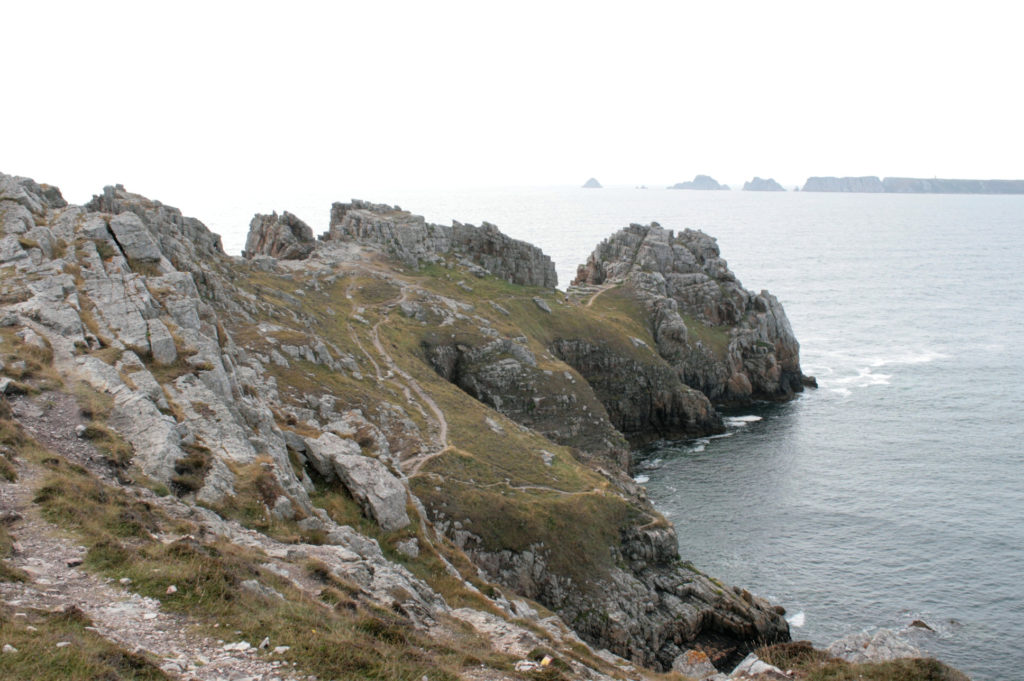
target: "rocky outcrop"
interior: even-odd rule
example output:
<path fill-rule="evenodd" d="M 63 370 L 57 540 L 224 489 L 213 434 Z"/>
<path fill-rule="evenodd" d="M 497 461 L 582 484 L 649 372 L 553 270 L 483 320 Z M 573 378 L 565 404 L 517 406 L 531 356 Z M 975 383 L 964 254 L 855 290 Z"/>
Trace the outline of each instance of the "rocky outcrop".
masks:
<path fill-rule="evenodd" d="M 516 284 L 552 288 L 558 286 L 554 263 L 541 250 L 525 242 L 508 238 L 495 226 L 485 222 L 479 227 L 455 222 L 449 227 L 427 223 L 422 216 L 413 215 L 396 207 L 355 200 L 347 204 L 336 203 L 332 206 L 330 228 L 324 239 L 331 241 L 351 240 L 377 245 L 394 257 L 411 266 L 417 266 L 420 261 L 437 262 L 445 254 L 461 255 L 490 274 Z"/>
<path fill-rule="evenodd" d="M 600 182 L 595 178 L 592 177 L 586 181 L 586 183 L 581 187 L 586 188 L 603 188 Z"/>
<path fill-rule="evenodd" d="M 677 372 L 665 362 L 650 356 L 633 356 L 591 339 L 557 339 L 551 346 L 552 352 L 582 375 L 603 405 L 612 424 L 635 446 L 659 439 L 682 439 L 724 431 L 722 420 L 704 394 L 685 385 Z"/>
<path fill-rule="evenodd" d="M 730 190 L 729 186 L 720 184 L 714 179 L 707 175 L 696 175 L 693 181 L 677 183 L 669 187 L 671 189 L 694 190 Z"/>
<path fill-rule="evenodd" d="M 475 398 L 515 421 L 539 432 L 557 443 L 573 447 L 613 463 L 615 467 L 625 470 L 629 465 L 629 452 L 620 430 L 628 436 L 610 416 L 595 393 L 592 384 L 578 379 L 569 372 L 554 372 L 541 369 L 534 354 L 523 344 L 512 339 L 482 340 L 475 344 L 434 337 L 422 342 L 423 354 L 440 375 Z"/>
<path fill-rule="evenodd" d="M 211 526 L 225 522 L 220 513 L 307 539 L 295 560 L 335 555 L 330 568 L 384 605 L 421 621 L 444 604 L 434 591 L 387 575 L 405 570 L 385 559 L 364 562 L 359 546 L 381 548 L 338 520 L 352 517 L 378 535 L 421 572 L 482 599 L 503 589 L 474 587 L 484 576 L 554 609 L 588 641 L 666 670 L 685 649 L 699 647 L 729 661 L 761 641 L 784 640 L 789 634 L 781 614 L 758 598 L 718 583 L 679 562 L 676 535 L 628 476 L 624 432 L 685 433 L 716 427 L 709 400 L 689 387 L 678 354 L 687 340 L 698 350 L 719 337 L 689 331 L 682 306 L 706 326 L 733 324 L 737 346 L 771 326 L 772 301 L 736 289 L 712 239 L 699 235 L 628 234 L 606 245 L 589 270 L 597 286 L 619 277 L 638 295 L 639 316 L 650 315 L 653 335 L 641 330 L 579 334 L 575 329 L 602 330 L 607 321 L 546 292 L 486 282 L 502 299 L 486 300 L 455 276 L 492 275 L 528 286 L 555 286 L 553 265 L 538 249 L 508 238 L 491 225 L 439 227 L 396 208 L 359 202 L 334 205 L 331 231 L 303 261 L 283 257 L 288 248 L 309 245 L 309 235 L 286 216 L 254 220 L 253 249 L 275 258 L 229 259 L 204 224 L 156 201 L 111 186 L 85 206 L 67 206 L 55 189 L 0 175 L 1 320 L 32 353 L 52 352 L 54 377 L 102 396 L 104 426 L 123 440 L 126 460 L 117 464 L 167 490 Z M 445 265 L 418 273 L 389 271 L 384 254 L 410 264 L 436 260 Z M 486 607 L 513 617 L 528 611 L 496 594 Z M 264 536 L 254 529 L 230 535 L 249 546 L 262 546 Z M 441 530 L 477 561 L 474 568 L 449 543 L 438 541 Z M 616 395 L 616 381 L 636 385 Z M 292 549 L 274 547 L 286 559 Z"/>
<path fill-rule="evenodd" d="M 250 259 L 258 255 L 263 255 L 283 259 L 304 259 L 314 250 L 315 241 L 312 229 L 305 223 L 294 215 L 286 211 L 279 217 L 276 212 L 269 215 L 255 215 L 251 222 L 243 256 Z"/>
<path fill-rule="evenodd" d="M 809 177 L 801 190 L 815 192 L 846 192 L 869 193 L 878 193 L 886 191 L 881 181 L 877 176 L 866 176 L 862 177 Z"/>
<path fill-rule="evenodd" d="M 973 180 L 929 178 L 908 178 L 886 177 L 882 181 L 885 192 L 894 193 L 939 193 L 962 194 L 1024 194 L 1024 180 Z"/>
<path fill-rule="evenodd" d="M 718 669 L 730 669 L 755 647 L 752 641 L 771 642 L 789 641 L 789 629 L 781 610 L 741 589 L 724 586 L 679 561 L 676 535 L 670 527 L 654 528 L 630 528 L 622 533 L 620 544 L 613 548 L 616 565 L 599 583 L 576 583 L 560 578 L 547 567 L 541 548 L 520 553 L 483 551 L 470 533 L 456 533 L 456 539 L 490 577 L 555 609 L 587 641 L 607 648 L 612 652 L 656 669 L 669 670 L 686 649 L 704 649 Z"/>
<path fill-rule="evenodd" d="M 678 235 L 653 223 L 647 226 L 632 225 L 602 242 L 579 271 L 574 284 L 600 285 L 618 282 L 629 287 L 647 311 L 659 355 L 674 368 L 685 385 L 700 390 L 715 404 L 742 404 L 754 399 L 787 399 L 803 389 L 803 377 L 799 363 L 799 346 L 780 302 L 765 290 L 758 294 L 745 290 L 720 255 L 716 240 L 702 232 L 687 229 Z"/>
<path fill-rule="evenodd" d="M 772 178 L 766 179 L 755 177 L 750 181 L 744 183 L 743 191 L 785 191 L 785 188 Z"/>

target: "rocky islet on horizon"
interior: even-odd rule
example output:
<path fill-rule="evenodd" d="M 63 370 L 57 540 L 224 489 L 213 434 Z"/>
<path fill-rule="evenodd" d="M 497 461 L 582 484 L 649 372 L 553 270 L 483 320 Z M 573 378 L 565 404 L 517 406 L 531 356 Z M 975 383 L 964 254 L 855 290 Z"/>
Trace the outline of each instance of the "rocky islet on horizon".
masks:
<path fill-rule="evenodd" d="M 115 185 L 83 206 L 68 206 L 56 188 L 0 174 L 0 306 L 5 374 L 15 414 L 52 409 L 72 386 L 110 402 L 103 426 L 124 440 L 131 457 L 114 470 L 99 457 L 80 460 L 87 470 L 137 495 L 145 491 L 124 472 L 130 467 L 173 493 L 156 503 L 201 525 L 195 536 L 245 543 L 264 553 L 277 585 L 267 587 L 268 567 L 254 571 L 248 588 L 274 608 L 281 590 L 308 588 L 293 569 L 314 554 L 326 579 L 344 579 L 357 601 L 385 608 L 422 636 L 454 617 L 503 654 L 523 655 L 543 644 L 565 660 L 570 678 L 603 679 L 639 664 L 665 670 L 704 656 L 726 670 L 759 645 L 790 638 L 782 610 L 738 587 L 726 586 L 681 561 L 676 533 L 629 477 L 629 443 L 720 431 L 717 405 L 790 398 L 808 381 L 799 370 L 799 347 L 777 299 L 744 290 L 721 258 L 713 238 L 691 229 L 678 234 L 655 225 L 626 227 L 598 246 L 566 294 L 557 293 L 553 263 L 538 248 L 505 236 L 493 224 L 437 226 L 396 207 L 359 201 L 333 204 L 329 231 L 316 240 L 303 220 L 289 213 L 254 216 L 243 259 L 229 257 L 202 222 Z M 288 545 L 238 524 L 240 503 L 259 508 L 258 519 L 285 527 L 297 537 Z M 53 379 L 28 385 L 21 357 L 50 357 Z M 548 631 L 546 643 L 512 620 L 519 618 Z M 596 649 L 577 650 L 577 634 Z M 544 617 L 538 603 L 561 617 Z M 31 462 L 14 458 L 27 474 Z"/>

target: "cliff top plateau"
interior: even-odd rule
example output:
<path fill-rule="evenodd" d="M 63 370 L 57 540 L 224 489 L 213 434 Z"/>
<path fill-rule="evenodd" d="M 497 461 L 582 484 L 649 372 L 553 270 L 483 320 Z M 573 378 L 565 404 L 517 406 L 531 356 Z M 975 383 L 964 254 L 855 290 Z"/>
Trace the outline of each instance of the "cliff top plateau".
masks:
<path fill-rule="evenodd" d="M 721 431 L 720 405 L 789 398 L 813 381 L 800 372 L 799 348 L 781 305 L 771 294 L 744 290 L 707 234 L 631 224 L 597 247 L 566 294 L 559 293 L 549 257 L 489 224 L 438 226 L 397 207 L 354 200 L 332 205 L 328 232 L 316 238 L 305 221 L 288 212 L 253 217 L 244 257 L 230 257 L 201 221 L 119 186 L 107 187 L 84 206 L 68 205 L 57 188 L 0 173 L 0 678 L 82 678 L 185 679 L 591 679 L 777 678 L 783 667 L 802 679 L 826 666 L 868 678 L 894 668 L 932 670 L 937 662 L 914 659 L 866 665 L 845 655 L 918 656 L 887 638 L 852 643 L 828 653 L 792 643 L 782 607 L 710 577 L 686 561 L 675 531 L 629 476 L 631 445 L 657 438 L 680 438 Z"/>

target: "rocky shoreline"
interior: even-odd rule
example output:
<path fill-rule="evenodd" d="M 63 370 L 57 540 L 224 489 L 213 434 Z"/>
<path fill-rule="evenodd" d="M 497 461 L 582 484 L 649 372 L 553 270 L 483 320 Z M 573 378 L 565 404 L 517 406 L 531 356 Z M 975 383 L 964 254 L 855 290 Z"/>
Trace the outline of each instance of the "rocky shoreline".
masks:
<path fill-rule="evenodd" d="M 560 293 L 550 257 L 490 225 L 434 225 L 395 206 L 358 201 L 333 204 L 329 231 L 318 238 L 292 213 L 254 216 L 243 258 L 231 258 L 200 220 L 114 185 L 83 206 L 68 205 L 55 187 L 0 174 L 0 296 L 6 477 L 20 509 L 8 524 L 13 538 L 0 566 L 26 574 L 1 590 L 8 608 L 36 599 L 24 517 L 62 526 L 83 544 L 84 566 L 94 575 L 136 574 L 122 584 L 154 610 L 176 607 L 198 627 L 211 625 L 191 582 L 149 577 L 202 559 L 203 575 L 223 574 L 226 602 L 219 617 L 245 633 L 252 618 L 274 627 L 286 617 L 321 617 L 338 642 L 374 637 L 373 647 L 413 646 L 464 679 L 519 678 L 557 660 L 563 678 L 633 678 L 698 660 L 727 672 L 757 648 L 791 638 L 783 610 L 739 587 L 725 585 L 683 561 L 676 533 L 629 476 L 631 446 L 651 439 L 694 436 L 722 430 L 719 406 L 791 398 L 813 380 L 801 374 L 798 345 L 781 305 L 772 295 L 744 290 L 707 234 L 632 224 L 598 246 L 566 293 Z M 344 676 L 329 656 L 310 657 L 301 630 L 275 629 L 275 646 L 293 667 Z M 447 660 L 455 631 L 481 649 L 473 666 Z M 175 679 L 200 668 L 188 660 L 164 671 Z M 91 507 L 89 522 L 71 512 L 64 497 Z M 262 605 L 255 612 L 229 595 L 246 591 Z M 46 440 L 38 422 L 74 439 Z M 293 678 L 270 664 L 260 678 Z"/>

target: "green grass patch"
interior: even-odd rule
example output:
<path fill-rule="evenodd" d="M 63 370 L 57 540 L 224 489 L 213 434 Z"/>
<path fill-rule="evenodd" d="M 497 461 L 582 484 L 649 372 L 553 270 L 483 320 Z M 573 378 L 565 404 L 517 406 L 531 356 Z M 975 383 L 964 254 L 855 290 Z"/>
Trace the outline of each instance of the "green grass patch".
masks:
<path fill-rule="evenodd" d="M 26 616 L 18 618 L 10 607 L 0 605 L 0 640 L 16 648 L 17 652 L 0 654 L 0 679 L 31 679 L 35 681 L 93 681 L 98 680 L 155 681 L 169 679 L 157 666 L 144 656 L 124 650 L 88 628 L 92 623 L 81 611 L 75 608 L 59 612 L 49 612 L 28 608 L 19 608 L 18 612 Z M 63 647 L 56 647 L 59 642 L 71 643 Z"/>
<path fill-rule="evenodd" d="M 726 358 L 729 344 L 731 327 L 727 326 L 709 326 L 690 315 L 681 314 L 686 326 L 689 340 L 692 344 L 699 342 L 706 348 L 712 352 L 716 358 L 722 360 Z"/>

